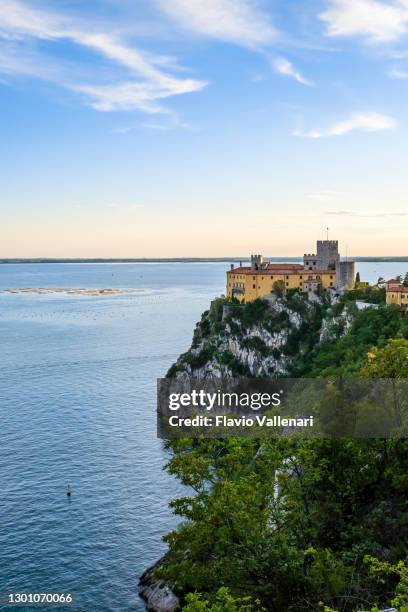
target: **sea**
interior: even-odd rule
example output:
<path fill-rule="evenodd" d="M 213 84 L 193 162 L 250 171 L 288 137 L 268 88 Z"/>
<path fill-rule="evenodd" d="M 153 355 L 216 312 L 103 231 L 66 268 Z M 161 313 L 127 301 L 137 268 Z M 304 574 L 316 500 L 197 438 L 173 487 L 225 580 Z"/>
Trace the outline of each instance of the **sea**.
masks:
<path fill-rule="evenodd" d="M 225 275 L 230 263 L 201 263 L 79 264 L 67 263 L 0 264 L 0 593 L 73 593 L 74 602 L 58 609 L 88 612 L 144 611 L 145 607 L 137 592 L 138 576 L 166 551 L 161 537 L 178 524 L 169 507 L 169 501 L 183 493 L 181 485 L 163 470 L 169 457 L 162 440 L 156 437 L 156 378 L 164 376 L 171 364 L 189 347 L 196 322 L 214 298 L 225 292 Z M 370 261 L 356 263 L 362 279 L 372 282 L 380 277 L 389 278 L 407 271 L 408 263 Z M 111 295 L 88 292 L 8 292 L 21 289 L 114 289 L 128 291 Z M 49 610 L 50 606 L 23 606 L 24 610 Z M 68 481 L 72 488 L 71 498 L 65 494 Z M 11 606 L 2 605 L 0 610 L 10 610 Z"/>

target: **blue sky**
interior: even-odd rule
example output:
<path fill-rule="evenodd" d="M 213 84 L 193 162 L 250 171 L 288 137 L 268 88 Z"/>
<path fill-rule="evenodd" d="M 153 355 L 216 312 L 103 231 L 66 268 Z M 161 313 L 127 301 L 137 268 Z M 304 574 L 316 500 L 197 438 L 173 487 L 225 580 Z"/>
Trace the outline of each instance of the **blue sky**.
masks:
<path fill-rule="evenodd" d="M 273 255 L 296 255 L 313 249 L 315 239 L 324 236 L 326 226 L 349 254 L 406 255 L 408 220 L 406 171 L 408 132 L 408 0 L 341 0 L 264 0 L 2 0 L 0 8 L 0 152 L 1 256 L 131 257 L 244 255 L 252 251 Z"/>

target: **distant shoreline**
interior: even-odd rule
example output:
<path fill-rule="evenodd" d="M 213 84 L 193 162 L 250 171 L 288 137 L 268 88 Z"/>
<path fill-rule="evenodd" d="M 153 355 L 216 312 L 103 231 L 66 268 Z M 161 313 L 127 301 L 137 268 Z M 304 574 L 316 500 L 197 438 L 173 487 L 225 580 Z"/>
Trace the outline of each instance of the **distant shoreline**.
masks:
<path fill-rule="evenodd" d="M 54 263 L 58 264 L 62 263 L 73 264 L 98 264 L 145 263 L 230 263 L 249 262 L 248 257 L 223 257 L 219 258 L 203 257 L 187 257 L 183 258 L 0 258 L 0 264 L 50 264 Z M 408 262 L 408 255 L 406 256 L 356 256 L 348 258 L 357 262 Z M 301 257 L 283 257 L 265 257 L 266 260 L 274 262 L 285 261 L 285 262 L 300 261 Z"/>

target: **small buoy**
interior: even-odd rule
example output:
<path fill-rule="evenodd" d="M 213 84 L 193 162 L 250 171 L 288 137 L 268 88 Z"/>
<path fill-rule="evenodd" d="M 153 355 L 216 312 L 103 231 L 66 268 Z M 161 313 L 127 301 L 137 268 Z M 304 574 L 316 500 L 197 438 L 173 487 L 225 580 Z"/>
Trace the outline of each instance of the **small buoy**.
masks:
<path fill-rule="evenodd" d="M 68 497 L 70 497 L 72 492 L 72 489 L 70 484 L 68 481 L 67 486 L 66 493 Z"/>

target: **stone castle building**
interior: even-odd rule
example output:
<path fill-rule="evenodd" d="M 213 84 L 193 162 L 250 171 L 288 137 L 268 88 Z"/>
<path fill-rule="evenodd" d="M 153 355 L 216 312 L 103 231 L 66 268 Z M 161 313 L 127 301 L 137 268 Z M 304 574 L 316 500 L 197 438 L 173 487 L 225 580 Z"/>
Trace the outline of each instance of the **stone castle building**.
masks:
<path fill-rule="evenodd" d="M 274 286 L 277 281 L 283 290 L 296 289 L 300 291 L 313 292 L 320 290 L 327 292 L 341 293 L 354 287 L 355 271 L 355 263 L 351 261 L 341 261 L 338 246 L 338 241 L 332 240 L 318 240 L 317 244 L 316 253 L 304 255 L 302 264 L 264 262 L 262 255 L 251 255 L 251 265 L 235 267 L 231 264 L 231 268 L 227 273 L 227 296 L 230 300 L 233 296 L 241 301 L 249 302 L 268 295 L 274 292 Z"/>
<path fill-rule="evenodd" d="M 392 279 L 386 282 L 386 304 L 394 304 L 398 305 L 401 311 L 408 313 L 408 288 L 403 285 L 400 280 L 396 279 Z"/>

